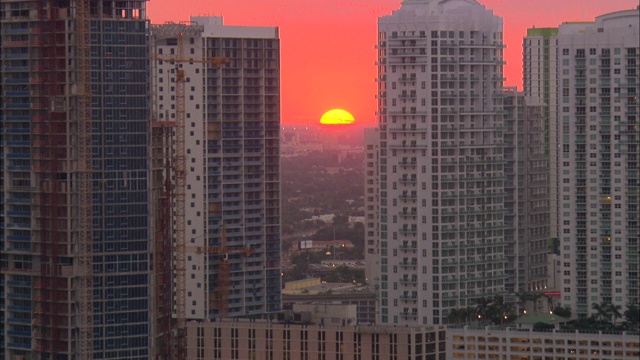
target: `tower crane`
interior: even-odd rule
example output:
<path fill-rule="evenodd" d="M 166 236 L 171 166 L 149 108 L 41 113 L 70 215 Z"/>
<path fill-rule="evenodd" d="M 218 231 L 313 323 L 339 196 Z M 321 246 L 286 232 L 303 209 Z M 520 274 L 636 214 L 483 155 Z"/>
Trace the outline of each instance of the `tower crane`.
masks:
<path fill-rule="evenodd" d="M 250 248 L 235 249 L 227 249 L 227 235 L 226 228 L 223 224 L 222 229 L 221 246 L 207 246 L 206 248 L 198 246 L 192 246 L 187 248 L 187 252 L 191 253 L 200 254 L 204 253 L 209 254 L 215 254 L 220 255 L 220 260 L 217 271 L 218 279 L 216 292 L 213 301 L 218 312 L 218 316 L 223 317 L 223 318 L 228 316 L 228 299 L 230 283 L 230 268 L 228 263 L 229 255 L 236 254 L 242 254 L 246 257 L 250 256 L 251 250 Z"/>
<path fill-rule="evenodd" d="M 91 103 L 91 51 L 90 0 L 76 0 L 77 77 L 77 112 L 78 132 L 77 149 L 78 215 L 78 261 L 76 274 L 79 278 L 79 300 L 78 315 L 79 339 L 77 347 L 79 358 L 85 360 L 93 359 L 94 350 L 93 345 L 93 244 L 92 233 L 93 227 L 92 212 L 92 161 L 91 138 L 92 126 Z"/>
<path fill-rule="evenodd" d="M 173 55 L 158 55 L 151 58 L 156 61 L 166 61 L 175 65 L 175 148 L 173 156 L 173 172 L 175 179 L 173 194 L 175 205 L 175 218 L 173 250 L 176 295 L 175 299 L 175 327 L 172 332 L 173 339 L 171 359 L 184 359 L 186 355 L 186 319 L 185 258 L 186 251 L 185 228 L 186 162 L 185 139 L 185 86 L 186 80 L 184 71 L 180 65 L 184 63 L 194 63 L 211 64 L 218 68 L 232 60 L 221 57 L 215 57 L 200 59 L 189 58 L 184 56 L 184 31 L 189 29 L 189 25 L 173 24 L 177 26 L 177 33 L 163 34 L 163 37 L 177 37 L 177 53 Z"/>

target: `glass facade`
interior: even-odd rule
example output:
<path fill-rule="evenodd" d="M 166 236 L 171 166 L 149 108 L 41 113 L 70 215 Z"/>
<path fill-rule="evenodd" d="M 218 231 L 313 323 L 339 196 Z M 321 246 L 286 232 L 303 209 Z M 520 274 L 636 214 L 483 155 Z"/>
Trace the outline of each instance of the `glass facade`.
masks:
<path fill-rule="evenodd" d="M 210 213 L 207 222 L 209 246 L 221 246 L 221 227 L 225 226 L 227 234 L 227 246 L 235 248 L 248 248 L 252 250 L 248 257 L 234 256 L 230 257 L 232 288 L 228 297 L 229 315 L 244 315 L 278 311 L 280 307 L 280 192 L 279 157 L 279 41 L 275 39 L 259 39 L 207 38 L 207 53 L 232 58 L 242 54 L 242 59 L 206 76 L 206 84 L 217 83 L 217 87 L 208 87 L 207 94 L 215 94 L 220 103 L 207 103 L 207 126 L 220 129 L 220 138 L 207 141 L 207 201 L 212 207 L 221 209 L 220 213 Z M 216 270 L 209 274 L 209 289 L 217 288 L 218 278 Z M 209 256 L 210 269 L 217 269 L 220 256 Z"/>
<path fill-rule="evenodd" d="M 2 194 L 0 235 L 2 240 L 1 311 L 1 359 L 32 357 L 67 359 L 77 357 L 79 328 L 78 313 L 81 306 L 79 260 L 79 212 L 82 207 L 79 191 L 78 148 L 79 130 L 78 37 L 75 1 L 3 1 L 1 6 L 2 36 L 1 170 Z M 145 16 L 145 1 L 92 1 L 90 12 L 90 95 L 92 182 L 91 207 L 93 255 L 93 357 L 97 359 L 146 359 L 150 357 L 151 327 L 151 278 L 150 258 L 148 160 L 149 77 L 147 23 Z"/>

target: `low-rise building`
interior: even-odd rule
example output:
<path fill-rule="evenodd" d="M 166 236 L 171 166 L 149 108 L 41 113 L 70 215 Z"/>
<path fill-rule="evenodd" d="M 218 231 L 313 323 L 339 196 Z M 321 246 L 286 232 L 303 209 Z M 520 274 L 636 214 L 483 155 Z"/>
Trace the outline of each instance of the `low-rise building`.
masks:
<path fill-rule="evenodd" d="M 420 359 L 425 360 L 446 360 L 445 332 L 444 328 L 422 327 L 377 326 L 337 326 L 329 325 L 284 323 L 275 321 L 234 319 L 211 321 L 192 321 L 187 324 L 187 359 L 250 359 L 261 360 L 288 359 L 292 360 L 303 359 L 322 359 L 326 360 L 349 359 L 410 360 Z"/>
<path fill-rule="evenodd" d="M 536 331 L 525 328 L 477 327 L 468 326 L 462 327 L 449 326 L 447 330 L 447 359 L 492 359 L 547 360 L 555 359 L 576 360 L 636 359 L 640 358 L 640 338 L 638 333 L 624 332 L 618 333 L 571 331 L 554 330 L 550 331 Z"/>
<path fill-rule="evenodd" d="M 356 309 L 357 313 L 356 318 L 358 324 L 371 324 L 375 322 L 376 300 L 376 293 L 366 286 L 359 286 L 352 283 L 322 283 L 319 278 L 313 278 L 286 283 L 282 294 L 283 298 L 283 308 L 293 309 L 296 304 L 339 304 L 343 306 L 356 305 Z"/>
<path fill-rule="evenodd" d="M 357 304 L 348 304 L 325 302 L 312 302 L 308 303 L 293 303 L 293 313 L 307 313 L 310 321 L 315 324 L 332 325 L 349 325 L 357 323 Z"/>

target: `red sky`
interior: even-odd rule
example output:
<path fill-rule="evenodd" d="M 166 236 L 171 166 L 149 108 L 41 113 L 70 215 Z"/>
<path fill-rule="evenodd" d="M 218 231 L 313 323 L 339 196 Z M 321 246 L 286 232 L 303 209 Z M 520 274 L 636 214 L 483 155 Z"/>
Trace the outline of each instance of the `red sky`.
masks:
<path fill-rule="evenodd" d="M 191 15 L 223 16 L 225 25 L 262 26 L 279 27 L 281 46 L 281 91 L 282 123 L 317 124 L 324 112 L 334 108 L 342 108 L 353 114 L 358 124 L 375 124 L 376 99 L 376 53 L 374 46 L 377 41 L 377 19 L 400 7 L 400 0 L 171 0 L 150 0 L 147 4 L 148 16 L 154 24 L 169 21 L 187 21 Z M 636 8 L 639 0 L 478 0 L 504 19 L 504 27 L 506 50 L 505 85 L 522 87 L 522 38 L 530 27 L 555 27 L 565 21 L 593 21 L 596 16 L 614 11 Z"/>

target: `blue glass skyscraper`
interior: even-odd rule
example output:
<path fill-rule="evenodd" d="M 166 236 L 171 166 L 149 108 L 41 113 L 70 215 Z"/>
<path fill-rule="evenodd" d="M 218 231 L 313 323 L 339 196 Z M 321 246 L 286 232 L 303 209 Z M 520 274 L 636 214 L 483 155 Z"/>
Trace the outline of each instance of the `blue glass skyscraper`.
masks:
<path fill-rule="evenodd" d="M 1 358 L 71 359 L 77 357 L 82 324 L 78 313 L 85 300 L 78 288 L 84 274 L 79 263 L 81 197 L 79 191 L 79 81 L 77 1 L 44 1 L 3 1 L 1 5 L 2 37 L 1 163 L 2 201 L 0 210 L 2 246 L 1 305 Z M 145 359 L 153 356 L 152 315 L 151 237 L 149 227 L 149 74 L 148 29 L 145 11 L 145 0 L 90 2 L 90 59 L 91 185 L 93 190 L 90 195 L 92 252 L 92 329 L 93 357 L 97 359 Z"/>

